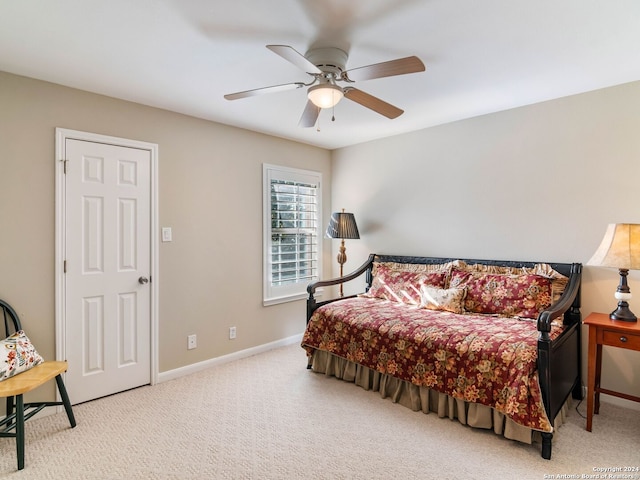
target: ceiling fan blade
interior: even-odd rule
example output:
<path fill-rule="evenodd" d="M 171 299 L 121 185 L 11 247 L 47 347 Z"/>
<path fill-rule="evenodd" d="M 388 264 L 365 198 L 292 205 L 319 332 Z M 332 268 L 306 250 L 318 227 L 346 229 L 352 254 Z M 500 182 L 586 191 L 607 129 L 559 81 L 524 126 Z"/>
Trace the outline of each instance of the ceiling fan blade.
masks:
<path fill-rule="evenodd" d="M 305 128 L 312 127 L 316 124 L 319 114 L 321 109 L 314 104 L 309 100 L 308 100 L 298 125 Z"/>
<path fill-rule="evenodd" d="M 393 119 L 401 115 L 404 111 L 374 96 L 352 87 L 344 87 L 344 97 L 374 111 L 388 118 Z"/>
<path fill-rule="evenodd" d="M 234 100 L 258 95 L 266 93 L 271 93 L 295 89 L 300 88 L 305 86 L 305 84 L 300 82 L 295 82 L 297 83 L 292 83 L 273 86 L 266 87 L 228 94 L 224 95 L 224 98 L 228 100 Z"/>
<path fill-rule="evenodd" d="M 359 81 L 399 75 L 425 71 L 425 67 L 422 61 L 415 56 L 408 57 L 380 63 L 356 68 L 347 71 L 342 74 L 352 81 Z"/>
<path fill-rule="evenodd" d="M 286 45 L 267 45 L 266 47 L 283 58 L 304 71 L 311 74 L 321 74 L 322 72 L 319 68 L 308 60 L 301 54 L 291 47 Z"/>

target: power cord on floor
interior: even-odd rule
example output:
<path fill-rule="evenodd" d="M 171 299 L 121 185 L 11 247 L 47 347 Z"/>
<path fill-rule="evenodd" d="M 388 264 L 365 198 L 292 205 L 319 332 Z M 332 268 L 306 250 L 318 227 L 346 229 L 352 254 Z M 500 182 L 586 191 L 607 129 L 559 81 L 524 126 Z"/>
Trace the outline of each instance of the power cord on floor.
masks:
<path fill-rule="evenodd" d="M 578 409 L 580 406 L 583 400 L 583 399 L 584 398 L 580 399 L 578 403 L 575 407 L 575 410 L 578 414 L 580 416 L 585 419 L 586 419 L 586 415 L 583 415 Z M 581 388 L 584 389 L 584 387 L 585 386 L 581 385 Z"/>

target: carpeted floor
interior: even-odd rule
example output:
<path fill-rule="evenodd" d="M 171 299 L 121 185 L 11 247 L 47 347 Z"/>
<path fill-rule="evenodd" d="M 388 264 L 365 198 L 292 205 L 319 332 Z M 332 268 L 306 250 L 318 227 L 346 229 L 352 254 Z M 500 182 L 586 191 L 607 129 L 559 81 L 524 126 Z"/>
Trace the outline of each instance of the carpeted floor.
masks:
<path fill-rule="evenodd" d="M 585 421 L 574 409 L 554 438 L 553 457 L 549 462 L 540 457 L 539 445 L 526 445 L 503 439 L 488 431 L 473 430 L 450 420 L 414 412 L 356 386 L 306 370 L 306 354 L 297 344 L 222 365 L 152 387 L 144 387 L 73 407 L 79 426 L 70 430 L 64 412 L 28 422 L 26 429 L 26 469 L 16 473 L 15 440 L 0 438 L 0 478 L 31 479 L 303 479 L 513 479 L 584 478 L 597 473 L 594 468 L 640 467 L 640 412 L 604 403 L 594 421 L 593 433 L 585 432 Z M 630 472 L 631 478 L 640 478 L 640 472 Z M 578 409 L 584 414 L 584 403 Z"/>

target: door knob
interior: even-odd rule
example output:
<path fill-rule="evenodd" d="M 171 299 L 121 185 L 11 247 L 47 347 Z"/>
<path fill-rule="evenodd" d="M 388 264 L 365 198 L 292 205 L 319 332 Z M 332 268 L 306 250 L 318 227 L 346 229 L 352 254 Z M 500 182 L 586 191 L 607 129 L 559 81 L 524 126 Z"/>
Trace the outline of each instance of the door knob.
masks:
<path fill-rule="evenodd" d="M 150 280 L 146 277 L 143 276 L 139 277 L 138 282 L 143 285 L 148 283 L 149 281 Z"/>

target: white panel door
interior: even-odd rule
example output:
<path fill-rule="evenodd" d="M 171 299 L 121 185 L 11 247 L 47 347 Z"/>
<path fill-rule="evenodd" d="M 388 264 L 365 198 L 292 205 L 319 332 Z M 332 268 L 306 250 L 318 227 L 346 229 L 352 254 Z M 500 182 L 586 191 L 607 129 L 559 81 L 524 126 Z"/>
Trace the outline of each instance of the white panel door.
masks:
<path fill-rule="evenodd" d="M 151 208 L 151 153 L 147 150 L 66 138 L 65 145 L 67 163 L 65 176 L 66 240 L 65 308 L 66 312 L 65 345 L 69 367 L 65 380 L 71 401 L 75 404 L 150 383 L 150 336 L 151 323 L 149 282 L 151 259 L 150 238 Z"/>

